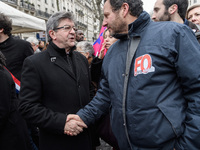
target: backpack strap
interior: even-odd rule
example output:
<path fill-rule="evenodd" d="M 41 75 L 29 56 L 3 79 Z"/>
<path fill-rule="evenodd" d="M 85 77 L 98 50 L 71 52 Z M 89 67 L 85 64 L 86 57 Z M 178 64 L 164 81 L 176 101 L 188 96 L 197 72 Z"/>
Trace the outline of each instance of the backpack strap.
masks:
<path fill-rule="evenodd" d="M 125 129 L 126 137 L 127 135 L 128 142 L 132 150 L 131 142 L 130 141 L 128 132 L 126 122 L 126 99 L 127 95 L 128 83 L 131 66 L 135 53 L 140 42 L 140 37 L 136 37 L 132 38 L 129 42 L 129 45 L 126 59 L 126 63 L 125 74 L 123 74 L 124 78 L 124 82 L 123 95 L 123 103 L 122 107 L 123 113 L 123 117 Z"/>

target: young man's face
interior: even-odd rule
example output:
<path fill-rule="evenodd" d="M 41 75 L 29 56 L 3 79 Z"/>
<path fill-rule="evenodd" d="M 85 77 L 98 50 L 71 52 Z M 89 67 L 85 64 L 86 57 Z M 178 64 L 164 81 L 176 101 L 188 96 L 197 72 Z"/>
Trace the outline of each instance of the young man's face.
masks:
<path fill-rule="evenodd" d="M 197 7 L 193 9 L 188 12 L 188 20 L 194 23 L 195 24 L 196 24 L 200 25 L 200 7 Z"/>
<path fill-rule="evenodd" d="M 125 20 L 121 15 L 121 9 L 117 11 L 113 12 L 112 9 L 112 5 L 111 7 L 110 2 L 111 1 L 107 0 L 104 5 L 104 15 L 103 26 L 106 26 L 108 29 L 111 35 L 122 33 L 125 33 L 127 29 L 128 24 L 127 24 Z"/>
<path fill-rule="evenodd" d="M 157 21 L 170 21 L 171 19 L 170 15 L 168 11 L 169 10 L 166 10 L 164 3 L 163 5 L 163 0 L 157 0 L 154 6 L 153 14 L 152 16 L 152 20 Z"/>

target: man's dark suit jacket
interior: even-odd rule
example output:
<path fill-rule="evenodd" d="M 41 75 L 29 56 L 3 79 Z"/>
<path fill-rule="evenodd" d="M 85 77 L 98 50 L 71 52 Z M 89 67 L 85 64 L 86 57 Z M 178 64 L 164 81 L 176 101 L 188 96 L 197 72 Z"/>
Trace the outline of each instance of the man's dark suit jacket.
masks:
<path fill-rule="evenodd" d="M 64 49 L 59 49 L 56 45 L 51 42 L 47 49 L 47 50 L 29 57 L 25 60 L 23 68 L 21 81 L 20 102 L 19 109 L 22 115 L 30 122 L 34 124 L 39 127 L 40 131 L 40 150 L 77 150 L 84 149 L 91 150 L 91 138 L 90 133 L 88 129 L 84 129 L 82 133 L 77 136 L 72 137 L 64 134 L 64 127 L 66 120 L 67 114 L 72 114 L 76 113 L 79 109 L 85 106 L 90 100 L 89 92 L 90 81 L 88 63 L 85 57 L 81 54 L 75 51 L 71 51 L 70 56 L 73 64 L 74 74 L 70 71 L 67 63 L 63 56 L 66 54 Z"/>

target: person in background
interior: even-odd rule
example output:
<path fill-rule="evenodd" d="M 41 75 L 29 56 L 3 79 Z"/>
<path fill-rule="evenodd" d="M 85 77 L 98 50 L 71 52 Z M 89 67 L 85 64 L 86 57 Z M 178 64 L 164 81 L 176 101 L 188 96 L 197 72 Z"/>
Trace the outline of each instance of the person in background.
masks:
<path fill-rule="evenodd" d="M 6 67 L 20 82 L 21 78 L 21 72 L 23 63 L 25 58 L 33 54 L 33 50 L 29 42 L 19 39 L 15 39 L 13 38 L 11 33 L 12 29 L 12 21 L 6 16 L 2 13 L 0 13 L 0 50 L 4 55 L 6 58 Z"/>
<path fill-rule="evenodd" d="M 19 96 L 20 100 L 19 105 L 19 110 L 21 114 L 27 121 L 36 126 L 39 127 L 39 149 L 42 150 L 79 150 L 81 149 L 92 150 L 93 146 L 91 132 L 91 128 L 82 130 L 82 128 L 86 126 L 82 123 L 75 124 L 78 121 L 66 122 L 67 115 L 71 113 L 76 113 L 81 108 L 90 102 L 90 96 L 92 97 L 95 95 L 90 94 L 90 77 L 87 59 L 81 54 L 75 50 L 75 32 L 76 30 L 74 17 L 72 13 L 64 11 L 55 13 L 47 20 L 47 31 L 49 44 L 47 50 L 27 58 L 24 63 L 23 68 L 21 84 L 21 90 Z M 68 123 L 71 123 L 78 127 L 77 134 L 81 133 L 74 137 L 68 136 L 65 132 L 74 126 Z M 39 61 L 42 60 L 42 63 Z"/>
<path fill-rule="evenodd" d="M 77 30 L 76 33 L 76 42 L 84 41 L 84 34 L 82 30 Z"/>
<path fill-rule="evenodd" d="M 155 2 L 154 9 L 152 16 L 152 20 L 157 21 L 173 21 L 175 22 L 184 24 L 189 26 L 195 33 L 199 30 L 197 26 L 191 22 L 186 19 L 185 18 L 188 5 L 188 0 L 158 0 Z"/>
<path fill-rule="evenodd" d="M 102 47 L 98 56 L 94 58 L 91 64 L 91 77 L 92 81 L 94 84 L 96 89 L 100 88 L 99 87 L 99 83 L 101 78 L 101 72 L 104 55 L 113 43 L 114 44 L 117 40 L 117 39 L 110 35 L 110 33 L 108 29 L 105 29 L 104 33 L 103 31 L 103 36 L 104 42 L 102 43 Z M 110 145 L 116 150 L 120 149 L 119 148 L 117 141 L 112 131 L 110 123 L 110 116 L 109 111 L 107 114 L 102 116 L 96 123 L 97 131 L 97 135 L 103 139 L 106 142 Z"/>
<path fill-rule="evenodd" d="M 46 42 L 44 47 L 42 51 L 46 50 L 49 44 L 49 42 Z"/>
<path fill-rule="evenodd" d="M 78 42 L 76 46 L 76 50 L 82 54 L 87 58 L 89 64 L 89 68 L 93 59 L 94 55 L 93 56 L 94 51 L 93 47 L 91 43 L 86 41 L 81 41 L 79 42 Z"/>
<path fill-rule="evenodd" d="M 188 8 L 186 16 L 187 19 L 195 24 L 198 24 L 196 25 L 200 26 L 200 4 L 195 4 L 197 5 L 194 5 Z"/>
<path fill-rule="evenodd" d="M 106 51 L 108 50 L 111 45 L 117 41 L 117 39 L 110 35 L 110 33 L 108 29 L 105 29 L 105 31 L 103 33 L 104 42 L 102 43 L 102 47 L 100 51 L 98 56 L 94 58 L 91 64 L 91 77 L 92 81 L 96 84 L 97 88 L 100 80 L 101 72 L 101 70 L 102 64 L 105 52 Z"/>
<path fill-rule="evenodd" d="M 3 150 L 30 150 L 31 148 L 29 142 L 29 138 L 28 131 L 27 129 L 25 119 L 24 121 L 17 109 L 18 100 L 16 96 L 15 88 L 15 84 L 11 75 L 7 69 L 5 67 L 6 63 L 6 59 L 4 55 L 0 51 L 0 149 Z"/>
<path fill-rule="evenodd" d="M 45 45 L 44 46 L 44 41 L 40 40 L 39 43 L 38 47 L 40 51 L 42 51 Z"/>
<path fill-rule="evenodd" d="M 39 41 L 34 37 L 29 37 L 25 40 L 28 41 L 30 43 L 34 51 L 34 54 L 41 52 L 38 48 Z"/>
<path fill-rule="evenodd" d="M 104 42 L 103 44 L 104 50 L 103 47 L 101 51 L 106 50 L 107 51 L 110 47 L 111 45 L 117 41 L 117 39 L 113 37 L 110 33 L 108 29 L 106 29 L 103 34 Z M 102 56 L 101 57 L 102 59 Z"/>
<path fill-rule="evenodd" d="M 200 148 L 200 90 L 200 70 L 198 69 L 200 65 L 200 46 L 194 35 L 193 31 L 185 25 L 171 21 L 166 21 L 156 22 L 152 21 L 148 13 L 143 10 L 143 4 L 141 0 L 104 0 L 104 15 L 103 26 L 107 26 L 112 36 L 120 38 L 109 49 L 103 61 L 102 70 L 102 78 L 100 82 L 100 87 L 92 101 L 82 109 L 77 112 L 76 115 L 68 115 L 67 121 L 73 120 L 82 121 L 87 125 L 93 123 L 109 110 L 112 129 L 121 150 L 175 150 L 199 150 Z M 76 125 L 73 129 L 70 129 L 66 132 L 70 135 L 76 134 Z M 128 36 L 120 36 L 128 32 Z"/>
<path fill-rule="evenodd" d="M 152 20 L 157 21 L 173 21 L 175 22 L 184 24 L 190 27 L 194 32 L 198 41 L 200 42 L 200 36 L 198 36 L 200 33 L 199 29 L 198 28 L 195 24 L 191 22 L 186 19 L 185 18 L 186 13 L 188 5 L 188 0 L 158 0 L 155 2 L 154 9 L 152 17 Z"/>

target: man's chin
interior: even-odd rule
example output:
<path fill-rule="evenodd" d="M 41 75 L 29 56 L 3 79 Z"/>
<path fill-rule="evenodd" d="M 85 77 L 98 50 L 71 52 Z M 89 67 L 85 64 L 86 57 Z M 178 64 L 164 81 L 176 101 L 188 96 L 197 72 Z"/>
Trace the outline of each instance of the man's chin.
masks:
<path fill-rule="evenodd" d="M 71 42 L 70 45 L 70 47 L 74 47 L 75 46 L 75 42 Z"/>

